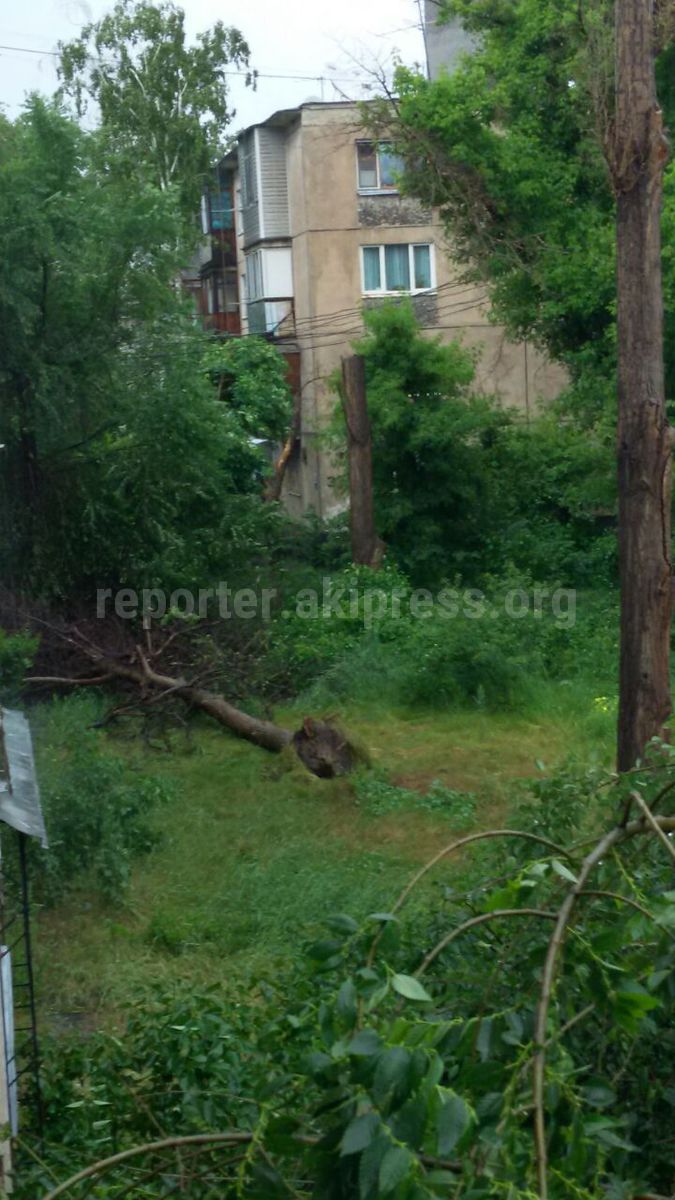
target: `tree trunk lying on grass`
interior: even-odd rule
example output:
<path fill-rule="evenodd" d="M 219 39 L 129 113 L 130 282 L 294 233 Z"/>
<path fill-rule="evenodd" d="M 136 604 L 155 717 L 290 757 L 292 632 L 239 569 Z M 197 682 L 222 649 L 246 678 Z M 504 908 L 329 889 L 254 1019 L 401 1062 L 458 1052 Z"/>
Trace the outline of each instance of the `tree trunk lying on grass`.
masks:
<path fill-rule="evenodd" d="M 270 721 L 251 716 L 231 704 L 220 695 L 190 683 L 184 679 L 159 672 L 138 645 L 128 661 L 121 661 L 106 656 L 91 645 L 79 643 L 78 647 L 96 667 L 96 677 L 30 676 L 25 683 L 35 686 L 89 686 L 123 681 L 137 686 L 142 696 L 153 702 L 164 697 L 177 697 L 193 708 L 206 713 L 221 725 L 238 736 L 270 751 L 279 753 L 289 746 L 309 771 L 321 778 L 332 778 L 346 774 L 353 769 L 359 756 L 358 752 L 338 726 L 330 722 L 306 717 L 300 730 L 293 732 Z"/>

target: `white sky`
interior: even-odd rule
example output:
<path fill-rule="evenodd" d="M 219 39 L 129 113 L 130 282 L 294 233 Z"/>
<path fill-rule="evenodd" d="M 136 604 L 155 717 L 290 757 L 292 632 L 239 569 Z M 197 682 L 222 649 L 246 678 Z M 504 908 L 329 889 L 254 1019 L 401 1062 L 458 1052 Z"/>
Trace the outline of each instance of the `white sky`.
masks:
<path fill-rule="evenodd" d="M 295 106 L 310 98 L 329 100 L 362 96 L 368 67 L 389 65 L 395 52 L 408 64 L 423 62 L 424 53 L 417 0 L 264 0 L 182 0 L 191 34 L 208 27 L 219 19 L 240 29 L 251 48 L 254 67 L 261 73 L 325 77 L 325 83 L 313 80 L 259 79 L 256 93 L 245 87 L 243 79 L 231 78 L 230 103 L 238 110 L 231 131 L 264 119 L 277 109 Z M 35 90 L 50 94 L 56 86 L 55 59 L 45 52 L 56 49 L 56 42 L 76 37 L 82 25 L 113 7 L 110 0 L 0 0 L 0 43 L 39 52 L 0 49 L 0 104 L 9 117 L 17 116 L 27 92 Z"/>

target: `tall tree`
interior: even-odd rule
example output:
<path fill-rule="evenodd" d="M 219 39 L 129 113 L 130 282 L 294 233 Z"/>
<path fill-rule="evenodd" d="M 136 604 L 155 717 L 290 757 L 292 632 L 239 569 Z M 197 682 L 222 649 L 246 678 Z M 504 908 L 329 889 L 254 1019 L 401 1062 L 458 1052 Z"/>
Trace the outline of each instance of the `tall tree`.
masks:
<path fill-rule="evenodd" d="M 464 263 L 467 275 L 487 285 L 496 318 L 516 337 L 528 337 L 568 367 L 575 388 L 568 398 L 578 416 L 591 423 L 602 409 L 614 416 L 616 355 L 615 258 L 615 199 L 598 126 L 598 109 L 613 109 L 613 2 L 590 0 L 582 5 L 575 0 L 446 0 L 443 10 L 459 17 L 476 39 L 476 51 L 450 75 L 431 81 L 404 69 L 397 76 L 393 135 L 406 161 L 405 189 L 440 207 L 455 255 Z M 666 125 L 675 123 L 675 47 L 671 4 L 659 4 L 657 76 Z M 675 399 L 675 260 L 670 253 L 664 260 L 666 301 L 666 395 Z M 665 222 L 675 228 L 675 163 L 669 163 L 665 178 Z M 392 104 L 383 104 L 379 123 L 391 122 Z"/>
<path fill-rule="evenodd" d="M 621 583 L 621 643 L 618 741 L 618 769 L 631 770 L 652 737 L 661 736 L 672 708 L 670 682 L 670 639 L 672 598 L 671 500 L 672 487 L 671 436 L 665 407 L 663 353 L 663 304 L 661 266 L 661 217 L 664 165 L 669 151 L 657 98 L 654 64 L 654 0 L 616 0 L 616 99 L 610 150 L 610 161 L 617 201 L 618 399 L 619 552 Z"/>
<path fill-rule="evenodd" d="M 219 21 L 208 31 L 198 34 L 194 46 L 187 43 L 184 11 L 167 0 L 155 4 L 145 0 L 119 0 L 112 11 L 97 22 L 87 25 L 77 39 L 60 45 L 59 74 L 63 96 L 71 97 L 80 116 L 92 105 L 97 112 L 105 144 L 118 170 L 122 166 L 130 176 L 144 175 L 163 190 L 176 185 L 187 217 L 195 210 L 202 184 L 213 161 L 223 151 L 225 132 L 234 114 L 229 106 L 228 69 L 242 70 L 249 84 L 255 78 L 249 70 L 249 48 L 240 31 Z"/>
<path fill-rule="evenodd" d="M 253 440 L 252 431 L 277 439 L 287 425 L 290 403 L 281 355 L 256 339 L 219 348 L 195 325 L 184 300 L 170 286 L 177 269 L 177 232 L 181 223 L 174 196 L 147 182 L 130 192 L 116 174 L 97 170 L 92 140 L 53 106 L 36 99 L 14 125 L 0 122 L 0 581 L 42 595 L 73 598 L 98 586 L 161 584 L 171 587 L 219 577 L 261 537 L 263 504 L 256 504 L 267 468 L 265 450 Z"/>
<path fill-rule="evenodd" d="M 669 646 L 671 611 L 671 449 L 665 401 L 675 397 L 675 273 L 672 255 L 666 256 L 667 373 L 664 377 L 661 216 L 667 148 L 657 96 L 657 78 L 664 80 L 665 120 L 675 119 L 673 6 L 670 0 L 625 0 L 581 6 L 574 0 L 446 0 L 445 10 L 461 16 L 478 39 L 478 50 L 456 73 L 433 84 L 405 72 L 400 73 L 396 140 L 407 161 L 407 187 L 440 206 L 469 273 L 488 282 L 497 316 L 514 334 L 532 336 L 572 369 L 572 397 L 587 421 L 615 402 L 618 369 L 619 542 L 622 610 L 618 762 L 621 769 L 632 767 L 652 737 L 661 734 L 670 711 Z M 668 227 L 675 213 L 675 172 L 672 163 L 665 178 Z"/>

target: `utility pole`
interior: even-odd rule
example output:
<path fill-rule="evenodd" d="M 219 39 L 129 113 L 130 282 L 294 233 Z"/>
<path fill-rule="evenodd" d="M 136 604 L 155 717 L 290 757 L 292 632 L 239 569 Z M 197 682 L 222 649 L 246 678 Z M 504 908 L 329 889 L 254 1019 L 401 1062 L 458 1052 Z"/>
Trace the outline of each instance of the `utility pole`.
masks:
<path fill-rule="evenodd" d="M 670 680 L 670 638 L 672 607 L 671 528 L 672 448 L 664 395 L 662 278 L 661 273 L 661 217 L 664 165 L 669 151 L 656 94 L 654 0 L 615 0 L 616 63 L 614 124 L 609 137 L 609 158 L 617 200 L 618 408 L 619 557 L 621 589 L 621 639 L 617 769 L 630 771 L 653 737 L 666 737 L 665 725 L 672 711 Z"/>

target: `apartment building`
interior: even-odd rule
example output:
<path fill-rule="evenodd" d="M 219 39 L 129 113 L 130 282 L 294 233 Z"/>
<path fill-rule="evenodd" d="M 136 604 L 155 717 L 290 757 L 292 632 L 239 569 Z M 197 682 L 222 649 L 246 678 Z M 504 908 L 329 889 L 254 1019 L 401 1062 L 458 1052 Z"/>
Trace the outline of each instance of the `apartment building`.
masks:
<path fill-rule="evenodd" d="M 236 152 L 223 158 L 214 171 L 210 186 L 203 191 L 199 219 L 203 237 L 188 267 L 181 272 L 183 288 L 193 297 L 197 311 L 206 328 L 218 333 L 236 335 L 242 334 L 242 319 L 239 282 L 239 262 L 235 207 L 235 190 L 237 185 L 238 157 Z"/>
<path fill-rule="evenodd" d="M 424 0 L 423 19 L 423 31 L 427 64 L 427 72 L 430 79 L 436 79 L 442 71 L 452 73 L 460 63 L 463 55 L 471 52 L 475 45 L 475 40 L 463 27 L 459 17 L 449 17 L 443 13 L 442 0 Z"/>
<path fill-rule="evenodd" d="M 563 374 L 529 345 L 510 343 L 501 329 L 490 323 L 484 293 L 461 282 L 437 214 L 399 193 L 396 182 L 401 167 L 385 144 L 373 144 L 361 127 L 359 106 L 348 102 L 311 102 L 280 112 L 240 134 L 238 151 L 237 218 L 239 275 L 243 331 L 269 337 L 288 357 L 301 404 L 301 429 L 286 477 L 286 501 L 292 513 L 312 509 L 325 516 L 339 503 L 331 485 L 332 465 L 317 443 L 336 401 L 329 380 L 363 329 L 362 309 L 387 297 L 410 295 L 421 327 L 444 340 L 458 339 L 478 353 L 477 386 L 500 397 L 503 404 L 529 409 L 560 391 Z"/>
<path fill-rule="evenodd" d="M 457 339 L 477 353 L 477 387 L 526 412 L 559 392 L 564 375 L 529 345 L 510 343 L 502 330 L 491 323 L 482 290 L 462 283 L 437 215 L 397 190 L 400 165 L 386 144 L 374 144 L 363 131 L 358 104 L 310 101 L 294 109 L 280 111 L 240 134 L 237 152 L 224 159 L 201 207 L 205 242 L 186 282 L 208 327 L 225 334 L 258 334 L 275 343 L 288 359 L 290 378 L 300 414 L 299 428 L 285 477 L 284 500 L 291 514 L 312 510 L 325 517 L 341 503 L 332 485 L 334 469 L 319 440 L 336 402 L 330 379 L 363 331 L 363 308 L 391 297 L 410 296 L 421 328 L 448 341 Z"/>

